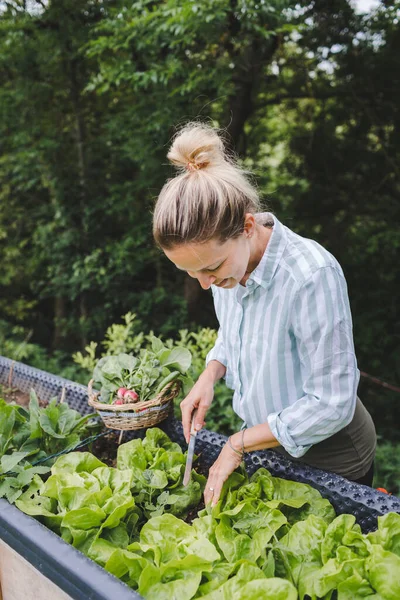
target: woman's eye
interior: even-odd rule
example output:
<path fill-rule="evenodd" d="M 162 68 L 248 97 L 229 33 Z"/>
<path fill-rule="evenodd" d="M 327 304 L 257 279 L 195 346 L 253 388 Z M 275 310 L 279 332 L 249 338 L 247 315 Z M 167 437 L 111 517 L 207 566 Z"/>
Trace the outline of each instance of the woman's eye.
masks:
<path fill-rule="evenodd" d="M 217 270 L 221 268 L 221 267 L 224 263 L 226 261 L 224 261 L 221 263 L 216 267 L 212 269 L 207 269 L 207 271 L 213 273 L 211 272 L 216 272 Z"/>

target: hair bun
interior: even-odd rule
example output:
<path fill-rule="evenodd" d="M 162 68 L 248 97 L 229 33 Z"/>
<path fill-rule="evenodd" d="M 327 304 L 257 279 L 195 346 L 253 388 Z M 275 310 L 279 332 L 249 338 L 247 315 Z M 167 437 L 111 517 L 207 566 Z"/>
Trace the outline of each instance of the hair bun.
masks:
<path fill-rule="evenodd" d="M 178 167 L 192 172 L 218 165 L 225 161 L 225 151 L 223 143 L 216 131 L 210 126 L 204 124 L 188 123 L 177 134 L 167 155 L 169 160 Z"/>
<path fill-rule="evenodd" d="M 243 232 L 247 213 L 253 214 L 261 210 L 257 191 L 247 176 L 246 171 L 239 166 L 226 150 L 223 141 L 218 132 L 207 124 L 192 122 L 179 131 L 174 139 L 168 154 L 169 160 L 179 168 L 180 172 L 165 183 L 158 197 L 153 216 L 153 235 L 158 245 L 164 250 L 188 243 L 203 243 L 214 238 L 220 242 L 239 237 Z"/>

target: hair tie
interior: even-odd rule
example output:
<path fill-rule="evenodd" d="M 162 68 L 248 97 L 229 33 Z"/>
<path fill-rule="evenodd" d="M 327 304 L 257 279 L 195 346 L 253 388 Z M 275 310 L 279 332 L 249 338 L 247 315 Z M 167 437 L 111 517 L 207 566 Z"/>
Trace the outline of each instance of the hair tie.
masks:
<path fill-rule="evenodd" d="M 200 169 L 200 166 L 192 162 L 188 162 L 186 166 L 187 170 L 192 172 Z"/>

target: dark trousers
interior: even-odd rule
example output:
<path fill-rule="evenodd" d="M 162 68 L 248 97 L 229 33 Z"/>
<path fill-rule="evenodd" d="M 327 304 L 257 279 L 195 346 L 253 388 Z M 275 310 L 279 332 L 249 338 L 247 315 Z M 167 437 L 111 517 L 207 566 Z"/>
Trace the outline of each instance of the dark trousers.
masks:
<path fill-rule="evenodd" d="M 366 485 L 372 487 L 373 478 L 374 474 L 374 461 L 366 474 L 362 477 L 356 480 L 354 480 L 354 484 L 355 483 Z"/>

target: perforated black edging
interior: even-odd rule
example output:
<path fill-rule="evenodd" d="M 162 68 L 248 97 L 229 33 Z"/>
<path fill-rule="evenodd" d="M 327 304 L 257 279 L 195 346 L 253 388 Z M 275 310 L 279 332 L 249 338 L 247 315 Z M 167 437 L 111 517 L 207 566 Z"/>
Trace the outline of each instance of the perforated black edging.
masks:
<path fill-rule="evenodd" d="M 116 598 L 120 600 L 137 599 L 141 597 L 53 533 L 32 518 L 22 513 L 4 500 L 0 500 L 0 537 L 39 570 L 74 599 L 107 600 Z M 391 511 L 400 512 L 400 498 L 384 494 L 366 486 L 354 484 L 339 476 L 293 462 L 272 451 L 259 451 L 246 455 L 246 469 L 250 474 L 262 467 L 267 468 L 272 475 L 312 485 L 331 502 L 338 514 L 349 513 L 354 515 L 365 533 L 377 528 L 377 517 Z M 0 383 L 7 385 L 12 367 L 12 385 L 27 393 L 32 386 L 42 400 L 64 396 L 64 400 L 73 408 L 85 415 L 92 410 L 88 407 L 86 387 L 18 362 L 0 356 Z M 224 436 L 203 429 L 197 436 L 196 452 L 203 467 L 209 468 L 213 464 L 226 440 Z M 186 449 L 181 423 L 172 417 L 159 425 L 171 438 Z M 142 437 L 142 433 L 134 433 L 128 437 Z"/>
<path fill-rule="evenodd" d="M 24 392 L 29 392 L 31 388 L 34 388 L 39 398 L 43 400 L 49 400 L 54 397 L 60 398 L 63 393 L 64 399 L 71 407 L 78 411 L 83 415 L 94 411 L 87 405 L 87 388 L 82 385 L 60 377 L 55 375 L 18 362 L 13 361 L 5 357 L 0 356 L 0 383 L 7 386 L 11 380 L 11 385 Z"/>

